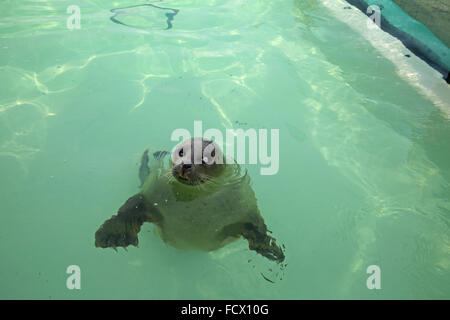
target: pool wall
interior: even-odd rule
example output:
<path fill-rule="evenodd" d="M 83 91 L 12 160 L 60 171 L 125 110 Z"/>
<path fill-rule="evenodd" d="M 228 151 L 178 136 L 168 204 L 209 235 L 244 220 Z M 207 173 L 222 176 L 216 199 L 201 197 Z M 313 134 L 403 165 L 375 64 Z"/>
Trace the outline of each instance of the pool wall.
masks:
<path fill-rule="evenodd" d="M 392 0 L 410 16 L 423 24 L 432 32 L 448 47 L 450 47 L 450 19 L 448 18 L 450 13 L 450 2 L 447 0 Z"/>
<path fill-rule="evenodd" d="M 381 10 L 381 29 L 400 40 L 405 46 L 429 65 L 442 74 L 444 79 L 449 83 L 450 79 L 449 75 L 450 67 L 450 49 L 434 34 L 429 30 L 435 30 L 445 22 L 439 21 L 425 25 L 411 17 L 405 12 L 418 12 L 415 2 L 409 2 L 397 1 L 401 7 L 392 1 L 388 0 L 369 1 L 363 0 L 345 0 L 350 4 L 367 14 L 369 6 L 374 5 L 378 6 Z M 445 31 L 439 33 L 441 36 Z M 423 12 L 421 16 L 426 15 Z"/>

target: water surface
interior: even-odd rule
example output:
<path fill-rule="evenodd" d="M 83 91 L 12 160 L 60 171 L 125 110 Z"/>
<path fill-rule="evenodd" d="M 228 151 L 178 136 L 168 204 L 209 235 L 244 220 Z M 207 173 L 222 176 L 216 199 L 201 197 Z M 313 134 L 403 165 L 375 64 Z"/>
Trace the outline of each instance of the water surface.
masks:
<path fill-rule="evenodd" d="M 320 1 L 175 0 L 153 4 L 179 10 L 167 31 L 167 16 L 160 10 L 141 10 L 139 16 L 121 15 L 131 27 L 111 21 L 111 10 L 148 2 L 96 0 L 76 1 L 81 10 L 81 29 L 68 30 L 66 25 L 68 1 L 3 1 L 0 28 L 0 243 L 0 298 L 53 299 L 107 298 L 134 299 L 333 299 L 450 298 L 450 232 L 450 121 L 437 106 L 397 74 L 396 66 L 379 53 L 365 38 L 332 15 Z M 260 165 L 247 165 L 261 212 L 278 240 L 285 244 L 288 267 L 276 277 L 277 266 L 249 251 L 243 239 L 213 253 L 182 252 L 165 245 L 154 233 L 151 224 L 145 224 L 140 234 L 140 247 L 118 252 L 94 248 L 94 232 L 127 198 L 138 191 L 138 164 L 143 149 L 171 149 L 170 134 L 179 127 L 193 131 L 193 120 L 202 120 L 204 128 L 233 129 L 258 128 L 280 129 L 280 170 L 275 176 L 260 176 Z M 76 265 L 81 267 L 82 290 L 66 289 L 67 266 Z M 366 268 L 378 264 L 382 273 L 382 290 L 368 290 Z M 262 279 L 260 272 L 277 279 L 275 285 Z"/>

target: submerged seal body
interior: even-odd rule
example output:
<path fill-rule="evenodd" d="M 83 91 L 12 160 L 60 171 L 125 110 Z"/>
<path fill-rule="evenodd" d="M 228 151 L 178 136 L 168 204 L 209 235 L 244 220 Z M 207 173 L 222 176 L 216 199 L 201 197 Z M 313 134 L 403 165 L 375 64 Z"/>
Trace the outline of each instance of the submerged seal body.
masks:
<path fill-rule="evenodd" d="M 156 152 L 149 168 L 147 164 L 149 160 L 148 151 L 143 153 L 139 174 L 142 185 L 140 192 L 128 199 L 122 207 L 118 210 L 118 214 L 105 221 L 95 234 L 95 246 L 101 248 L 138 245 L 137 235 L 143 222 L 153 223 L 159 236 L 169 245 L 182 250 L 193 250 L 210 251 L 218 249 L 233 241 L 243 237 L 248 241 L 250 249 L 255 251 L 271 260 L 282 262 L 284 258 L 283 250 L 276 244 L 276 240 L 267 234 L 268 230 L 258 209 L 255 195 L 250 185 L 250 179 L 247 174 L 242 175 L 238 164 L 226 164 L 221 150 L 214 142 L 200 138 L 194 138 L 185 141 L 174 149 L 169 163 L 165 166 L 164 157 L 168 152 Z"/>

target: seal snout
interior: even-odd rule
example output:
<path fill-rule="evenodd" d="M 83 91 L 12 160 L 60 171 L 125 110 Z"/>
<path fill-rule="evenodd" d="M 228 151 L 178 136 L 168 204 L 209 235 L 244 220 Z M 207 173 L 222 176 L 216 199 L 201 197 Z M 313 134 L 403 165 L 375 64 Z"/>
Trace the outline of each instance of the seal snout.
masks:
<path fill-rule="evenodd" d="M 182 164 L 181 166 L 180 175 L 182 178 L 187 179 L 188 179 L 189 172 L 190 174 L 192 170 L 192 165 L 190 164 Z"/>
<path fill-rule="evenodd" d="M 180 179 L 184 181 L 190 181 L 195 175 L 194 169 L 192 165 L 188 164 L 181 163 L 172 167 L 172 174 L 175 178 Z"/>
<path fill-rule="evenodd" d="M 178 172 L 179 177 L 183 178 L 181 179 L 189 180 L 189 176 L 190 176 L 193 170 L 191 164 L 182 164 L 177 167 L 179 167 Z"/>
<path fill-rule="evenodd" d="M 187 170 L 191 169 L 192 165 L 190 164 L 182 164 L 182 172 L 186 172 Z"/>

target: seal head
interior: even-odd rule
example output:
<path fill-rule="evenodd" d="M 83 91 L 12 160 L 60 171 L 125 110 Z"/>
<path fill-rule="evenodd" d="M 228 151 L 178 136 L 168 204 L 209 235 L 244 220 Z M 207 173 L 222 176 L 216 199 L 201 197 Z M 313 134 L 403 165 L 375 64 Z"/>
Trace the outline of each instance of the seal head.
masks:
<path fill-rule="evenodd" d="M 179 182 L 189 185 L 198 185 L 221 175 L 224 170 L 224 156 L 219 146 L 213 141 L 201 138 L 193 138 L 184 141 L 175 147 L 172 153 L 171 160 L 171 166 L 172 174 Z"/>

